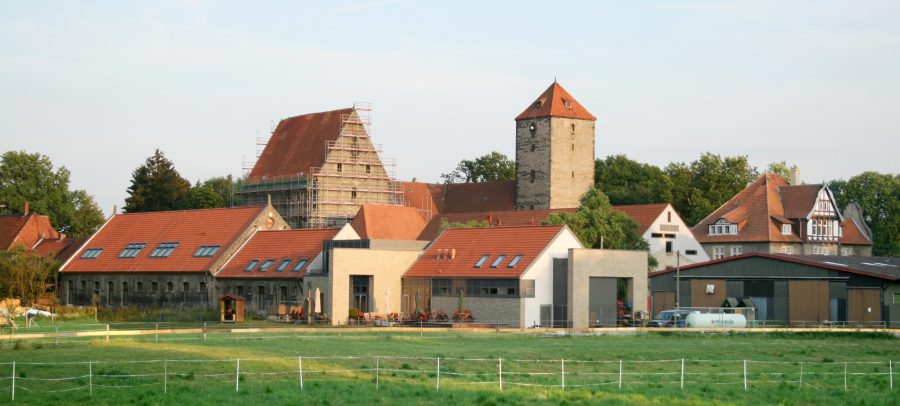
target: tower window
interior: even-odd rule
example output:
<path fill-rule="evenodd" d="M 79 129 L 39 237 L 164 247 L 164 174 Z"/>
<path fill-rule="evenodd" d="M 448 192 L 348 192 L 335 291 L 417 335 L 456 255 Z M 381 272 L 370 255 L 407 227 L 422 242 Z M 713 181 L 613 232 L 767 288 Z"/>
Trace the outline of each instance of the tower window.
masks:
<path fill-rule="evenodd" d="M 357 189 L 355 188 L 353 188 L 351 192 L 351 197 L 352 199 L 356 199 L 357 197 Z"/>
<path fill-rule="evenodd" d="M 571 177 L 573 178 L 575 177 L 575 173 L 573 170 L 571 173 Z"/>
<path fill-rule="evenodd" d="M 532 184 L 535 180 L 536 174 L 534 170 L 531 170 L 530 173 L 530 181 Z"/>
<path fill-rule="evenodd" d="M 365 168 L 367 174 L 371 174 L 371 165 L 366 165 Z"/>
<path fill-rule="evenodd" d="M 575 151 L 575 144 L 573 144 L 575 143 L 571 144 L 571 150 L 574 151 Z"/>
<path fill-rule="evenodd" d="M 571 130 L 573 134 L 574 134 L 576 130 L 576 126 L 573 122 L 573 124 L 571 124 Z"/>
<path fill-rule="evenodd" d="M 536 145 L 532 144 L 530 148 L 531 152 L 534 152 L 536 149 Z"/>
<path fill-rule="evenodd" d="M 530 131 L 532 136 L 536 135 L 536 124 L 534 123 L 530 123 L 529 127 L 529 131 Z"/>
<path fill-rule="evenodd" d="M 337 163 L 337 172 L 340 173 L 342 172 L 343 168 L 342 163 Z"/>
<path fill-rule="evenodd" d="M 572 105 L 570 101 L 564 101 L 564 104 L 567 109 L 571 109 L 572 107 Z M 574 128 L 574 125 L 573 126 Z"/>

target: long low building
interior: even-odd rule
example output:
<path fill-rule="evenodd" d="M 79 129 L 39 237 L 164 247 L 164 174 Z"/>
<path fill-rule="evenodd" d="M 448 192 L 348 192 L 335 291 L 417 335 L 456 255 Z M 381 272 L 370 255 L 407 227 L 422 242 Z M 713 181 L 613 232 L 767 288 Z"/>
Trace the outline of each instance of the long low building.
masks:
<path fill-rule="evenodd" d="M 891 257 L 795 255 L 752 253 L 682 267 L 678 270 L 671 268 L 650 274 L 650 290 L 653 313 L 676 307 L 676 293 L 680 290 L 679 307 L 719 307 L 729 303 L 748 303 L 755 307 L 755 320 L 778 323 L 800 324 L 805 323 L 846 322 L 859 325 L 874 325 L 883 322 L 892 327 L 900 327 L 900 259 Z M 681 288 L 676 290 L 676 278 Z"/>

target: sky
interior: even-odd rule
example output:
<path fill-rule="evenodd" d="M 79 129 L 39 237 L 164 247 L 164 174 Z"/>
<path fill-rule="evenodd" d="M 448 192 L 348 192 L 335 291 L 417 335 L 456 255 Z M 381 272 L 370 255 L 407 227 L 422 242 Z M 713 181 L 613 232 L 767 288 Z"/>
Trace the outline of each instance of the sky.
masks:
<path fill-rule="evenodd" d="M 43 153 L 71 171 L 71 188 L 88 190 L 107 214 L 124 203 L 132 172 L 159 147 L 191 182 L 228 174 L 240 176 L 245 162 L 255 161 L 257 137 L 268 137 L 281 118 L 353 106 L 354 102 L 372 102 L 372 138 L 397 165 L 398 180 L 438 181 L 458 163 L 496 150 L 514 158 L 514 118 L 556 79 L 596 117 L 596 157 L 618 154 L 659 166 L 695 160 L 704 152 L 745 156 L 760 169 L 777 160 L 801 167 L 801 179 L 809 183 L 854 176 L 866 170 L 900 173 L 900 1 L 655 1 L 516 2 L 452 1 L 439 2 L 374 0 L 306 2 L 300 1 L 4 1 L 0 15 L 0 149 Z"/>

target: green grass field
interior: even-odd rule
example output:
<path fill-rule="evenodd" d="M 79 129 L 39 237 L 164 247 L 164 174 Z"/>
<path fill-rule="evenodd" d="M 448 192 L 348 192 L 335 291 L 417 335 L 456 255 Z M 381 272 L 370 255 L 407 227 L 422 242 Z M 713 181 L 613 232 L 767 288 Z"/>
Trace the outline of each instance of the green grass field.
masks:
<path fill-rule="evenodd" d="M 11 403 L 12 360 L 16 363 L 16 404 L 218 404 L 237 401 L 271 404 L 538 404 L 603 403 L 618 404 L 897 404 L 891 387 L 888 360 L 900 361 L 900 340 L 886 335 L 842 334 L 707 335 L 653 334 L 610 336 L 561 336 L 521 333 L 471 333 L 411 332 L 355 333 L 350 329 L 309 332 L 254 334 L 210 334 L 205 341 L 200 335 L 148 336 L 102 339 L 13 341 L 0 344 L 0 403 Z M 745 358 L 747 362 L 748 390 L 743 387 Z M 439 390 L 437 386 L 437 358 L 441 358 Z M 303 391 L 299 383 L 300 361 L 304 372 Z M 503 389 L 499 384 L 501 361 L 502 357 Z M 804 373 L 802 387 L 799 381 L 801 367 Z"/>

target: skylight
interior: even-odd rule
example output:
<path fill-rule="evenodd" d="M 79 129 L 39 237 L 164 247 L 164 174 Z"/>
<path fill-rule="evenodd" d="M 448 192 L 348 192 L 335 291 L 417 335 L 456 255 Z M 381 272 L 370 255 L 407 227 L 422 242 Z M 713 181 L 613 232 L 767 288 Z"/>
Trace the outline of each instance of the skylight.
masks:
<path fill-rule="evenodd" d="M 135 258 L 147 243 L 131 243 L 119 254 L 119 258 Z"/>
<path fill-rule="evenodd" d="M 476 268 L 480 268 L 488 259 L 490 255 L 486 254 L 487 255 L 484 255 L 478 260 L 474 266 Z"/>
<path fill-rule="evenodd" d="M 277 272 L 281 272 L 285 270 L 288 265 L 292 262 L 292 259 L 284 259 L 278 266 L 276 269 Z"/>
<path fill-rule="evenodd" d="M 824 264 L 827 264 L 835 266 L 848 267 L 848 265 L 841 263 L 832 262 L 828 261 L 825 261 Z"/>
<path fill-rule="evenodd" d="M 507 266 L 507 268 L 512 268 L 516 266 L 521 260 L 523 257 L 523 255 L 519 254 L 514 257 Z"/>
<path fill-rule="evenodd" d="M 167 258 L 179 244 L 179 242 L 162 242 L 150 255 L 151 258 Z"/>
<path fill-rule="evenodd" d="M 309 259 L 303 258 L 305 259 L 300 259 L 298 263 L 292 268 L 291 272 L 299 272 L 306 264 L 308 260 Z"/>
<path fill-rule="evenodd" d="M 274 259 L 267 259 L 259 268 L 259 272 L 266 272 L 268 269 L 275 261 Z"/>
<path fill-rule="evenodd" d="M 201 245 L 198 249 L 194 254 L 194 257 L 211 257 L 222 247 L 219 245 Z"/>
<path fill-rule="evenodd" d="M 891 267 L 896 268 L 897 266 L 895 265 L 883 263 L 872 263 L 864 262 L 861 264 L 865 265 L 883 267 Z"/>
<path fill-rule="evenodd" d="M 255 259 L 251 261 L 244 270 L 246 272 L 252 272 L 253 270 L 259 262 L 259 260 L 257 259 Z"/>
<path fill-rule="evenodd" d="M 502 261 L 506 258 L 506 255 L 499 255 L 490 266 L 490 268 L 497 268 Z"/>
<path fill-rule="evenodd" d="M 81 258 L 86 259 L 94 259 L 98 257 L 102 252 L 104 248 L 93 248 L 85 250 L 81 257 Z"/>

